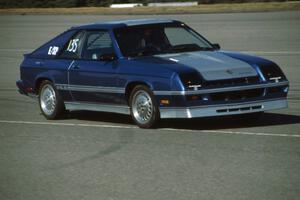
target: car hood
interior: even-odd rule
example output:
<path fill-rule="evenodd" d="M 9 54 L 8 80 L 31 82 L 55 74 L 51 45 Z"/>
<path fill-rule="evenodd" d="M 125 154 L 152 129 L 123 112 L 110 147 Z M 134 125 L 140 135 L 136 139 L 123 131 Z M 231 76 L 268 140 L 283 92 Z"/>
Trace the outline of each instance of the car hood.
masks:
<path fill-rule="evenodd" d="M 174 54 L 170 54 L 156 55 L 156 57 L 190 67 L 196 70 L 202 75 L 204 79 L 208 80 L 212 80 L 229 79 L 256 76 L 257 74 L 256 70 L 249 64 L 239 59 L 234 58 L 217 51 L 203 51 L 199 52 L 191 52 Z"/>

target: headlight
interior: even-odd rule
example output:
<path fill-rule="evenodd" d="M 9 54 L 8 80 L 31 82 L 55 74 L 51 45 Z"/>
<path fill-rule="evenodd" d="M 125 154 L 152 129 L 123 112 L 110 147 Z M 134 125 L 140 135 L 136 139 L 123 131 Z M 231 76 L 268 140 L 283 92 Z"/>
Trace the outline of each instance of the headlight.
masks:
<path fill-rule="evenodd" d="M 276 65 L 271 65 L 273 66 L 260 66 L 260 69 L 266 81 L 274 82 L 278 82 L 282 80 L 285 80 L 286 78 L 281 69 Z"/>
<path fill-rule="evenodd" d="M 197 90 L 202 87 L 203 84 L 201 76 L 196 72 L 190 72 L 188 73 L 180 73 L 179 76 L 182 83 L 186 89 L 191 90 Z"/>

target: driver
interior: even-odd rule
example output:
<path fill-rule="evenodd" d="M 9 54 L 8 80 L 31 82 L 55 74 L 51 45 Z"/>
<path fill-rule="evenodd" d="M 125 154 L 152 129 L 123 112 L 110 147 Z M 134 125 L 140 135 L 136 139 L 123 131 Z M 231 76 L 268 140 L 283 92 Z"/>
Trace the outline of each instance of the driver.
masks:
<path fill-rule="evenodd" d="M 145 48 L 154 48 L 158 50 L 160 50 L 159 45 L 160 44 L 155 44 L 155 36 L 154 31 L 150 29 L 146 29 L 144 32 L 139 44 L 140 48 L 144 49 Z"/>

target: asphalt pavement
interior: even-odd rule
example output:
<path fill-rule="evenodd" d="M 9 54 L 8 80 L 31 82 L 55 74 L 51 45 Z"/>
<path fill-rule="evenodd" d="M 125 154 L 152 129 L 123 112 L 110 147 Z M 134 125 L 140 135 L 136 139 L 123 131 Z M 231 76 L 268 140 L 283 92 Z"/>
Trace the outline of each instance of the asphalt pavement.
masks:
<path fill-rule="evenodd" d="M 176 15 L 152 16 L 53 15 L 0 15 L 0 22 L 0 200 L 7 200 L 78 200 L 127 200 L 168 200 L 186 199 L 190 200 L 209 199 L 252 199 L 300 199 L 300 68 L 299 64 L 300 52 L 300 11 L 288 12 Z M 228 117 L 185 120 L 163 120 L 157 129 L 147 130 L 137 128 L 128 116 L 114 114 L 91 112 L 73 112 L 61 120 L 49 121 L 42 116 L 35 101 L 18 93 L 14 82 L 19 79 L 19 65 L 22 60 L 22 55 L 33 50 L 69 27 L 79 24 L 119 19 L 138 18 L 154 18 L 174 18 L 184 21 L 211 41 L 220 43 L 223 49 L 241 51 L 265 57 L 274 61 L 280 65 L 290 81 L 289 108 L 266 113 L 258 123 L 239 123 Z"/>

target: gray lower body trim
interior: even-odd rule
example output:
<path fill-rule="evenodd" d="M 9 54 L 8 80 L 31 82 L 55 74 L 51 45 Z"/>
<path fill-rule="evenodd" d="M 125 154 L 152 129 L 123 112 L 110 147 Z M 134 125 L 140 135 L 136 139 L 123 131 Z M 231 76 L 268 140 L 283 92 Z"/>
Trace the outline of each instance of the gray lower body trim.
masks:
<path fill-rule="evenodd" d="M 217 116 L 232 115 L 250 113 L 259 112 L 277 109 L 286 108 L 287 106 L 287 99 L 274 99 L 272 100 L 268 100 L 251 102 L 243 103 L 237 103 L 222 105 L 215 105 L 195 107 L 179 108 L 160 108 L 160 112 L 161 118 L 191 118 L 202 117 Z"/>
<path fill-rule="evenodd" d="M 286 98 L 280 99 L 275 99 L 260 101 L 249 102 L 243 103 L 235 103 L 223 105 L 215 105 L 203 106 L 178 108 L 174 108 L 160 107 L 160 114 L 161 118 L 191 118 L 202 117 L 217 116 L 232 115 L 250 113 L 259 112 L 277 109 L 286 108 L 288 104 Z M 130 108 L 124 105 L 124 106 L 108 104 L 101 104 L 81 102 L 65 102 L 66 110 L 83 110 L 96 111 L 116 113 L 130 115 Z"/>
<path fill-rule="evenodd" d="M 65 106 L 67 110 L 81 110 L 98 111 L 116 113 L 125 114 L 129 115 L 130 113 L 130 109 L 128 106 L 124 106 L 108 104 L 98 104 L 94 103 L 76 102 L 65 102 Z"/>

